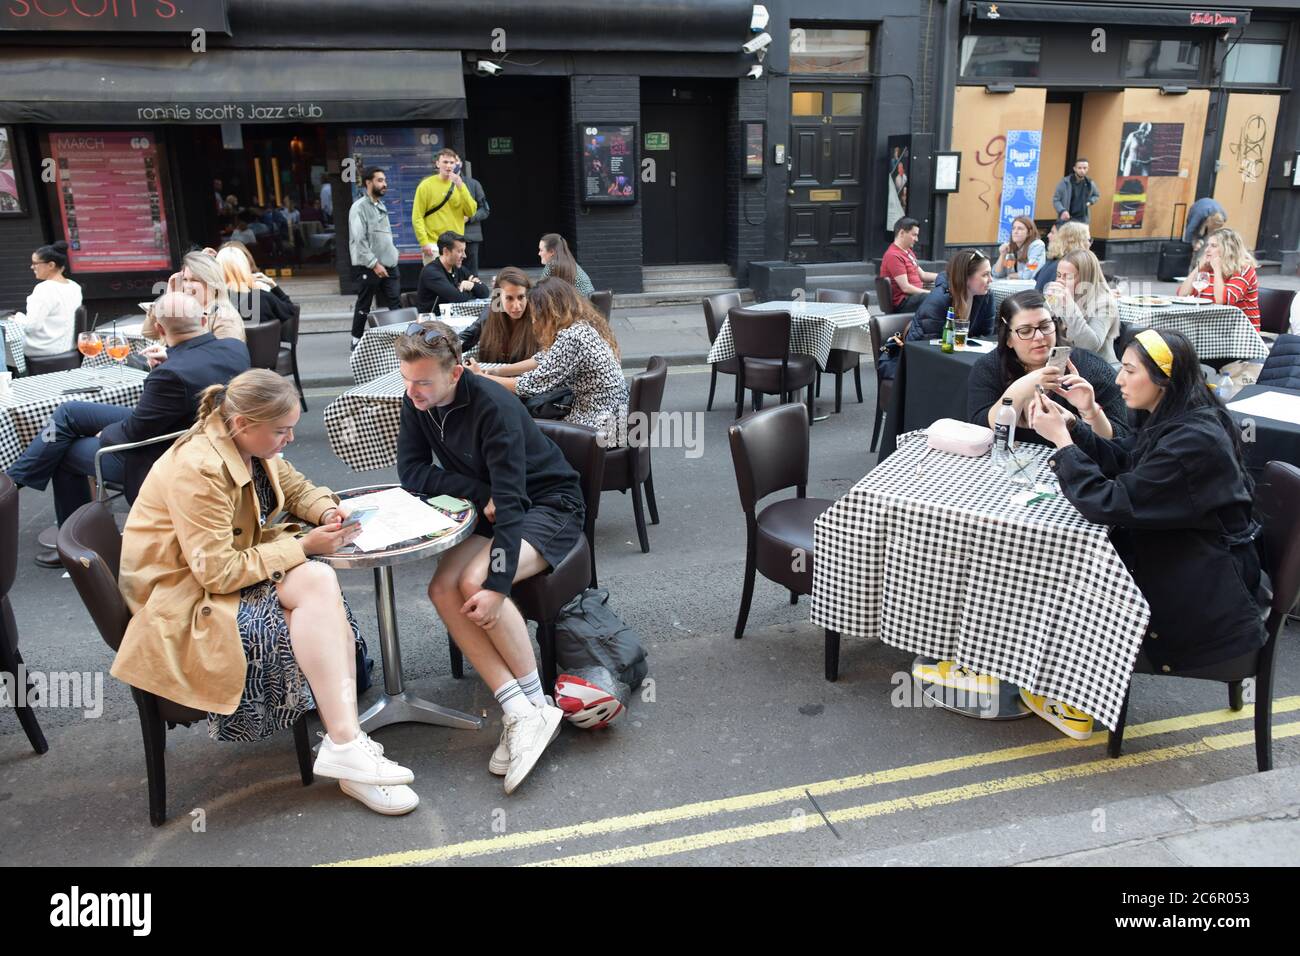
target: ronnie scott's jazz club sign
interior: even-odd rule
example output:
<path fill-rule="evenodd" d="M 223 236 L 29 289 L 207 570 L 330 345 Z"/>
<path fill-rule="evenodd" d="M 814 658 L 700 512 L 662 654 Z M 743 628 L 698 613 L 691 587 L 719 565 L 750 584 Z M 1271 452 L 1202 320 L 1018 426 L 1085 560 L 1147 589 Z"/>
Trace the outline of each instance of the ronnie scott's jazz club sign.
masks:
<path fill-rule="evenodd" d="M 229 34 L 226 0 L 0 0 L 0 30 L 13 31 L 166 32 L 188 32 L 197 29 Z"/>

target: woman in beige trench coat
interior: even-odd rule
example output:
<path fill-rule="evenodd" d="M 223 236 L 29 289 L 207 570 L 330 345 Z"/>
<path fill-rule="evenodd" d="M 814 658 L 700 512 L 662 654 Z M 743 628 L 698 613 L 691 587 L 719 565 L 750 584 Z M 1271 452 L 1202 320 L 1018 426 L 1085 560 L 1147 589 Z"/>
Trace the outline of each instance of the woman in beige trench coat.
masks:
<path fill-rule="evenodd" d="M 408 786 L 414 775 L 393 761 L 358 727 L 354 644 L 359 638 L 332 568 L 310 557 L 337 551 L 354 537 L 360 526 L 342 527 L 348 512 L 329 489 L 312 485 L 279 454 L 291 441 L 300 414 L 297 394 L 289 381 L 268 370 L 251 370 L 202 393 L 196 425 L 153 465 L 130 512 L 123 535 L 119 585 L 133 615 L 111 672 L 125 683 L 208 713 L 210 734 L 221 739 L 255 739 L 290 725 L 314 703 L 326 730 L 314 768 L 318 775 L 337 778 L 343 790 L 380 813 L 395 814 L 412 811 L 419 800 Z M 297 523 L 265 523 L 278 512 L 319 526 L 299 538 Z"/>

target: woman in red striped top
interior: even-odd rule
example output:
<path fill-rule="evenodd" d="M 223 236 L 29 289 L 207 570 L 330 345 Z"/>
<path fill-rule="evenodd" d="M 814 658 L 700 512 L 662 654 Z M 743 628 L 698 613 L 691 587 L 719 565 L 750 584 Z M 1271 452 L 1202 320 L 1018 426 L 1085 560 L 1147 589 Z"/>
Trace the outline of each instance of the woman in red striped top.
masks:
<path fill-rule="evenodd" d="M 1179 295 L 1195 295 L 1205 300 L 1238 307 L 1258 330 L 1260 323 L 1258 284 L 1254 258 L 1245 245 L 1240 234 L 1230 228 L 1222 228 L 1211 234 L 1206 240 L 1200 262 L 1179 288 Z M 1210 284 L 1198 291 L 1193 287 L 1197 273 L 1204 273 Z"/>

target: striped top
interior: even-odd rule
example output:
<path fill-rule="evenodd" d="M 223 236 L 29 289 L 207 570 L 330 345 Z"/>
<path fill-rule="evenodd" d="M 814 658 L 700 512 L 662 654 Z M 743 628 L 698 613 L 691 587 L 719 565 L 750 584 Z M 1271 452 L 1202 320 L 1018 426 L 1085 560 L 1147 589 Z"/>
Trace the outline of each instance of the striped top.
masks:
<path fill-rule="evenodd" d="M 1225 279 L 1225 299 L 1223 304 L 1233 306 L 1241 310 L 1257 330 L 1260 328 L 1260 314 L 1257 277 L 1255 268 L 1248 266 L 1245 270 Z M 1210 274 L 1211 284 L 1196 294 L 1201 299 L 1214 302 L 1214 285 Z"/>

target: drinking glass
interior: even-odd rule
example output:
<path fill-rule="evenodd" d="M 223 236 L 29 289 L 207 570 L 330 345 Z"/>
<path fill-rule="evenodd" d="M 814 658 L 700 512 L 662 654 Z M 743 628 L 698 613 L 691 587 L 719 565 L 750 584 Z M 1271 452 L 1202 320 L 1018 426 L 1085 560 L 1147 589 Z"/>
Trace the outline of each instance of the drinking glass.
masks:
<path fill-rule="evenodd" d="M 103 352 L 103 342 L 100 336 L 95 331 L 88 331 L 77 334 L 77 349 L 85 359 L 93 358 Z M 92 371 L 91 376 L 92 380 L 99 380 L 101 376 L 96 372 Z"/>
<path fill-rule="evenodd" d="M 123 364 L 130 353 L 130 344 L 126 337 L 117 333 L 113 333 L 105 340 L 104 347 L 111 359 L 117 364 L 119 373 L 117 377 L 119 381 L 124 379 L 122 368 Z"/>
<path fill-rule="evenodd" d="M 969 322 L 958 319 L 954 323 L 954 347 L 957 349 L 964 349 L 966 345 L 969 328 Z"/>
<path fill-rule="evenodd" d="M 1210 277 L 1205 272 L 1198 272 L 1195 277 L 1192 284 L 1193 289 L 1199 294 L 1209 287 L 1211 283 Z"/>
<path fill-rule="evenodd" d="M 1026 445 L 1009 446 L 1007 455 L 1003 463 L 1004 470 L 1013 484 L 1029 486 L 1033 481 L 1037 456 L 1032 453 Z"/>

